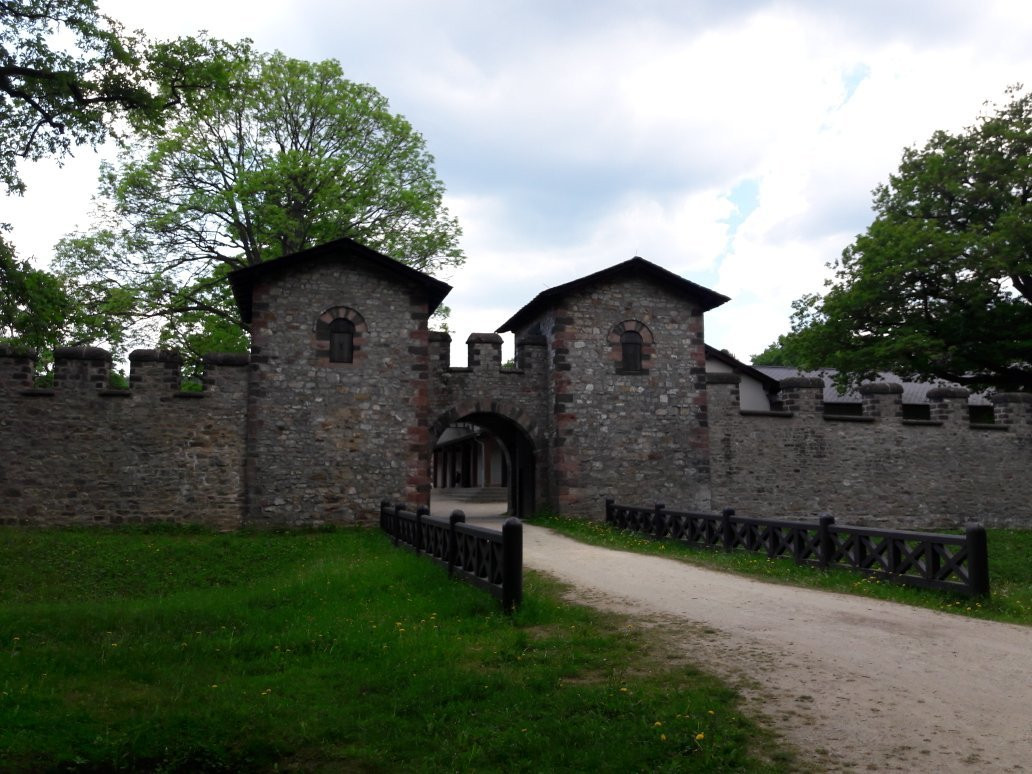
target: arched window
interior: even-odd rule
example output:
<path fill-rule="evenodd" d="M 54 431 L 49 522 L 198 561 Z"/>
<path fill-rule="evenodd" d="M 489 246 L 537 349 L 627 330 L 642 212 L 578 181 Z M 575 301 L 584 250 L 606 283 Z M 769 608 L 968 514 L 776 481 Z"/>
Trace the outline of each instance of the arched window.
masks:
<path fill-rule="evenodd" d="M 619 322 L 611 328 L 607 336 L 608 358 L 615 366 L 615 373 L 641 376 L 647 375 L 653 366 L 656 354 L 655 341 L 652 332 L 644 322 L 632 319 Z"/>
<path fill-rule="evenodd" d="M 353 362 L 354 354 L 354 346 L 355 326 L 350 320 L 339 318 L 332 321 L 329 326 L 330 341 L 329 356 L 330 362 L 349 363 Z"/>
<path fill-rule="evenodd" d="M 642 348 L 643 340 L 641 335 L 635 331 L 625 331 L 620 335 L 621 353 L 621 370 L 625 372 L 636 372 L 642 370 Z"/>
<path fill-rule="evenodd" d="M 344 306 L 335 306 L 327 309 L 317 318 L 313 327 L 314 345 L 312 352 L 316 364 L 360 364 L 368 354 L 363 351 L 368 343 L 368 327 L 363 317 L 357 310 Z"/>

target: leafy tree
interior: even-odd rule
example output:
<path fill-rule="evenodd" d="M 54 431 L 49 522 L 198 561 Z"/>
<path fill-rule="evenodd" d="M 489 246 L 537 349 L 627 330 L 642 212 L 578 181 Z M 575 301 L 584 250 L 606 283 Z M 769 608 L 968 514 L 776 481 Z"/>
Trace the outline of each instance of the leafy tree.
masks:
<path fill-rule="evenodd" d="M 754 366 L 792 366 L 794 363 L 789 362 L 789 356 L 785 344 L 786 336 L 779 336 L 778 340 L 767 346 L 761 353 L 752 356 L 751 363 Z"/>
<path fill-rule="evenodd" d="M 832 267 L 837 271 L 825 296 L 806 296 L 794 303 L 793 332 L 781 341 L 790 362 L 803 368 L 836 367 L 842 385 L 873 377 L 878 370 L 890 370 L 911 379 L 944 379 L 976 388 L 1032 391 L 1032 96 L 1015 87 L 1008 90 L 1009 103 L 980 118 L 975 125 L 959 133 L 936 132 L 922 149 L 906 149 L 897 173 L 874 191 L 875 220 Z"/>
<path fill-rule="evenodd" d="M 99 12 L 95 0 L 0 0 L 0 180 L 10 193 L 21 193 L 25 187 L 17 172 L 18 159 L 37 160 L 47 156 L 61 158 L 79 144 L 95 146 L 113 133 L 117 117 L 129 118 L 134 126 L 159 126 L 168 109 L 179 105 L 189 96 L 221 80 L 221 43 L 197 37 L 162 43 L 147 42 L 140 33 L 127 34 L 118 22 Z"/>
<path fill-rule="evenodd" d="M 137 299 L 129 317 L 163 320 L 162 342 L 196 354 L 212 346 L 242 348 L 247 344 L 224 277 L 232 270 L 287 254 L 346 235 L 430 273 L 463 263 L 459 226 L 442 205 L 443 189 L 423 139 L 403 117 L 390 113 L 386 99 L 373 88 L 346 80 L 337 61 L 309 62 L 255 52 L 245 43 L 236 47 L 228 58 L 230 87 L 212 91 L 183 108 L 160 135 L 122 154 L 118 164 L 103 170 L 101 227 L 91 233 L 67 238 L 58 247 L 59 264 L 73 276 L 132 288 Z"/>
<path fill-rule="evenodd" d="M 26 261 L 17 260 L 13 246 L 0 235 L 0 340 L 21 349 L 38 351 L 45 367 L 55 346 L 85 344 L 99 339 L 119 343 L 120 330 L 109 325 L 110 317 L 103 313 L 129 301 L 113 289 L 91 287 L 71 288 L 63 278 L 32 266 Z M 87 297 L 91 303 L 87 305 L 77 303 L 77 298 Z M 89 307 L 101 310 L 100 314 L 90 313 Z"/>

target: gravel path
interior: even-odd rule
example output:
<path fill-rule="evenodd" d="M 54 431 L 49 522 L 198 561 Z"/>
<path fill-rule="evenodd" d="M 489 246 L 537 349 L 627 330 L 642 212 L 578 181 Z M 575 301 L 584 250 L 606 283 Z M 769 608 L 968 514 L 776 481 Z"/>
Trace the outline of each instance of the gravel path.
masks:
<path fill-rule="evenodd" d="M 887 602 L 759 582 L 666 559 L 610 550 L 578 543 L 546 529 L 524 525 L 524 564 L 573 585 L 572 598 L 592 605 L 644 617 L 660 628 L 689 659 L 725 678 L 745 695 L 751 711 L 764 715 L 779 732 L 822 771 L 987 772 L 1032 770 L 1032 628 L 975 620 Z"/>

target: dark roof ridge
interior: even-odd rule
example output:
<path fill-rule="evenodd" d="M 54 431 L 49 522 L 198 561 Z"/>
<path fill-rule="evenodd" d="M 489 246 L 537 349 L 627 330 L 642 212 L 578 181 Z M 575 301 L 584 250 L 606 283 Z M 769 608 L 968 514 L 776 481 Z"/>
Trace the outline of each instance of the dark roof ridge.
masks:
<path fill-rule="evenodd" d="M 541 291 L 497 329 L 496 332 L 515 331 L 518 326 L 534 315 L 549 302 L 594 283 L 627 272 L 644 273 L 663 284 L 685 294 L 692 295 L 706 312 L 730 300 L 728 297 L 697 284 L 639 256 L 635 256 L 627 260 L 563 284 Z"/>
<path fill-rule="evenodd" d="M 779 385 L 778 380 L 746 363 L 739 360 L 725 350 L 720 350 L 708 344 L 704 344 L 706 356 L 722 362 L 732 368 L 735 373 L 745 374 L 759 381 L 772 391 L 776 391 Z"/>
<path fill-rule="evenodd" d="M 388 273 L 398 276 L 401 280 L 422 286 L 427 292 L 431 314 L 453 287 L 446 283 L 347 237 L 341 238 L 267 261 L 238 269 L 228 275 L 233 293 L 244 322 L 251 322 L 252 304 L 251 290 L 258 279 L 271 274 L 288 271 L 298 265 L 321 259 L 338 257 L 347 258 L 355 257 L 365 261 Z"/>

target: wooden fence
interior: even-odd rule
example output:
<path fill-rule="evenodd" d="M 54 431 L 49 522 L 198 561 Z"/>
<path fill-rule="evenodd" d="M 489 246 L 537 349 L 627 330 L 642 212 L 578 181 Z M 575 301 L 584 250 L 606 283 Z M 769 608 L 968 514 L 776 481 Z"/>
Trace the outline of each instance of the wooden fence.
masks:
<path fill-rule="evenodd" d="M 725 509 L 721 514 L 668 511 L 661 503 L 649 508 L 619 505 L 606 498 L 606 522 L 618 528 L 705 547 L 764 552 L 769 558 L 790 557 L 798 563 L 822 567 L 844 567 L 909 585 L 958 592 L 972 596 L 990 595 L 986 530 L 979 524 L 967 524 L 964 535 L 953 535 L 890 530 L 836 524 L 832 516 L 822 516 L 818 521 L 788 520 L 736 516 L 733 508 Z"/>
<path fill-rule="evenodd" d="M 424 505 L 414 511 L 406 510 L 403 505 L 382 501 L 380 511 L 380 527 L 393 538 L 395 544 L 404 543 L 418 552 L 446 566 L 449 574 L 488 591 L 501 600 L 503 608 L 508 611 L 520 606 L 522 599 L 522 524 L 518 518 L 508 518 L 499 531 L 467 524 L 463 512 L 457 509 L 446 519 L 431 516 Z"/>

